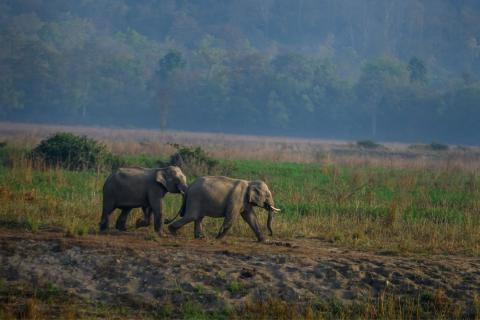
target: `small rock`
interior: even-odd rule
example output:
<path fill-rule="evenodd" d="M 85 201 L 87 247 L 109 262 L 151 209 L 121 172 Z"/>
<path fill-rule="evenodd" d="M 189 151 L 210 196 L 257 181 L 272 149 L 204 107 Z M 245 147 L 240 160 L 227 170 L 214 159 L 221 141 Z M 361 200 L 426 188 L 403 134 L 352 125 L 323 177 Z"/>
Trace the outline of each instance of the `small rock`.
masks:
<path fill-rule="evenodd" d="M 316 267 L 313 271 L 313 272 L 315 276 L 315 277 L 319 278 L 323 278 L 324 276 L 324 272 L 323 268 L 319 267 Z"/>
<path fill-rule="evenodd" d="M 254 277 L 256 274 L 256 269 L 254 268 L 250 269 L 244 268 L 242 268 L 239 278 L 244 279 L 246 279 Z"/>
<path fill-rule="evenodd" d="M 358 272 L 360 271 L 360 267 L 357 265 L 351 265 L 351 270 L 354 272 Z"/>
<path fill-rule="evenodd" d="M 192 292 L 194 291 L 194 287 L 189 283 L 188 283 L 185 282 L 180 284 L 181 289 L 187 292 Z"/>

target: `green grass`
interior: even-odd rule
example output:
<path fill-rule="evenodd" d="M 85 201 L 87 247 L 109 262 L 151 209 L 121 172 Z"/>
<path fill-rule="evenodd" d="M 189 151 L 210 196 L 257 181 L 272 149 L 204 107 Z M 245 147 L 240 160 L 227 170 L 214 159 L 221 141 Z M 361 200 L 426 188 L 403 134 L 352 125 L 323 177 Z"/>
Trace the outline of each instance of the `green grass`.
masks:
<path fill-rule="evenodd" d="M 301 237 L 316 237 L 342 245 L 368 249 L 419 252 L 451 252 L 478 255 L 480 251 L 480 220 L 478 213 L 480 206 L 480 175 L 475 172 L 446 169 L 384 168 L 360 166 L 285 163 L 241 160 L 233 161 L 221 160 L 218 171 L 232 177 L 250 180 L 262 179 L 270 186 L 277 206 L 283 211 L 275 216 L 273 228 L 276 236 L 284 238 Z M 4 205 L 0 209 L 0 220 L 2 224 L 20 225 L 32 231 L 47 227 L 59 227 L 72 236 L 97 232 L 101 209 L 101 189 L 108 172 L 86 171 L 70 171 L 57 168 L 47 169 L 38 168 L 21 155 L 15 162 L 1 161 L 5 164 L 0 166 L 0 199 Z M 164 217 L 173 217 L 180 206 L 181 197 L 177 195 L 167 195 L 164 200 Z M 125 161 L 131 165 L 150 166 L 162 160 L 151 156 L 140 155 L 125 157 Z M 206 236 L 213 236 L 221 223 L 220 219 L 205 219 Z M 237 221 L 233 229 L 234 234 L 252 237 L 252 233 L 244 222 Z M 136 208 L 129 217 L 128 225 L 133 227 L 135 219 L 142 213 Z M 261 227 L 265 225 L 266 216 L 261 209 L 257 209 Z M 195 178 L 190 172 L 197 172 L 198 168 L 185 170 L 190 182 Z M 187 227 L 182 229 L 185 234 L 192 233 Z M 117 218 L 114 213 L 111 220 Z"/>
<path fill-rule="evenodd" d="M 239 294 L 243 289 L 243 288 L 242 284 L 236 281 L 231 281 L 233 282 L 230 282 L 227 288 L 230 293 L 234 295 Z"/>

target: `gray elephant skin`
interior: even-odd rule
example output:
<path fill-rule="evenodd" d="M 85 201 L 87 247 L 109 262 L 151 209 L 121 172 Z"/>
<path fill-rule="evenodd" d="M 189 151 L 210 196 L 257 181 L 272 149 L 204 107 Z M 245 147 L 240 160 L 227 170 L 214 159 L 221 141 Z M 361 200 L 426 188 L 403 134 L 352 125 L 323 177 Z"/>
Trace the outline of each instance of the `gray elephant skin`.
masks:
<path fill-rule="evenodd" d="M 102 231 L 108 228 L 109 220 L 109 215 L 117 208 L 122 210 L 122 211 L 116 222 L 116 228 L 120 230 L 126 230 L 125 224 L 129 213 L 133 208 L 143 207 L 144 213 L 151 211 L 154 217 L 154 228 L 156 232 L 162 233 L 161 227 L 163 223 L 161 200 L 167 192 L 184 194 L 188 187 L 186 182 L 186 178 L 181 169 L 175 166 L 168 166 L 170 167 L 152 169 L 135 167 L 120 168 L 109 176 L 106 180 L 103 187 L 103 206 L 100 224 L 100 230 Z"/>
<path fill-rule="evenodd" d="M 267 226 L 271 236 L 273 233 L 271 227 L 272 217 L 272 213 L 281 210 L 274 207 L 274 203 L 272 195 L 267 185 L 262 181 L 251 181 L 236 179 L 220 176 L 209 176 L 196 179 L 189 187 L 184 197 L 184 202 L 179 212 L 182 218 L 169 225 L 169 229 L 172 234 L 175 234 L 177 230 L 187 223 L 194 221 L 194 238 L 200 238 L 202 231 L 202 219 L 206 216 L 223 218 L 225 219 L 216 239 L 223 238 L 232 225 L 235 218 L 240 214 L 254 232 L 258 241 L 263 241 L 264 238 L 258 227 L 255 215 L 253 211 L 254 206 L 261 207 L 268 211 L 268 217 Z"/>

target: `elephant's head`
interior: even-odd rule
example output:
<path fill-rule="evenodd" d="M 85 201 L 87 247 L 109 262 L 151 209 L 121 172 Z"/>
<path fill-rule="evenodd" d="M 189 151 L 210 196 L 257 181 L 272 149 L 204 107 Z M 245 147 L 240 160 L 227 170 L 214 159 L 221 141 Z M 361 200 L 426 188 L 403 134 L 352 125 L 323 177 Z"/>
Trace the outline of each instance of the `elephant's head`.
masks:
<path fill-rule="evenodd" d="M 267 185 L 262 181 L 251 181 L 248 188 L 247 195 L 248 202 L 253 205 L 266 209 L 268 213 L 267 227 L 270 235 L 274 235 L 271 227 L 272 217 L 273 212 L 279 212 L 281 209 L 275 208 L 273 198 L 271 193 Z"/>
<path fill-rule="evenodd" d="M 180 193 L 185 194 L 188 187 L 186 180 L 186 176 L 183 173 L 179 167 L 173 166 L 168 166 L 170 167 L 162 168 L 157 170 L 155 179 L 159 183 L 165 187 L 168 192 L 173 193 Z"/>

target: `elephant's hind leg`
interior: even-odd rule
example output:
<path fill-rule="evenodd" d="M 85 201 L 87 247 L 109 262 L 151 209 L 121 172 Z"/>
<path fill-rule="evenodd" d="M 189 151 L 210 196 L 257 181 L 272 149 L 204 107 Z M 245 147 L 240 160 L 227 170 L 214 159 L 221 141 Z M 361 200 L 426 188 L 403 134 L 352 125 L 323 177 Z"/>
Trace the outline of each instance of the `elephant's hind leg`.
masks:
<path fill-rule="evenodd" d="M 233 225 L 233 216 L 231 215 L 229 215 L 225 217 L 223 224 L 216 238 L 218 239 L 222 239 Z"/>
<path fill-rule="evenodd" d="M 194 229 L 194 235 L 195 239 L 198 239 L 202 237 L 202 223 L 203 217 L 202 217 L 195 220 Z"/>
<path fill-rule="evenodd" d="M 144 216 L 142 220 L 142 218 L 138 218 L 136 222 L 136 228 L 148 226 L 151 224 L 151 219 L 152 211 L 150 207 L 142 207 L 142 209 Z"/>
<path fill-rule="evenodd" d="M 121 231 L 126 231 L 126 226 L 125 226 L 128 215 L 131 210 L 131 208 L 123 208 L 121 213 L 116 222 L 116 229 L 120 230 Z"/>
<path fill-rule="evenodd" d="M 105 200 L 103 204 L 101 220 L 99 226 L 100 227 L 100 231 L 103 231 L 107 229 L 109 224 L 109 216 L 115 209 L 114 205 L 110 203 L 106 203 Z"/>

